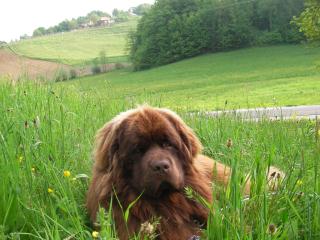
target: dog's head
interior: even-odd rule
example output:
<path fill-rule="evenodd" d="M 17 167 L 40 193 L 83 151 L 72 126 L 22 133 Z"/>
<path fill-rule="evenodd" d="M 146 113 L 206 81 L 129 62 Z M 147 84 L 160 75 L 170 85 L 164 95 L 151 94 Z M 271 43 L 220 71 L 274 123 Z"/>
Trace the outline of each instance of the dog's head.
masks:
<path fill-rule="evenodd" d="M 139 108 L 122 113 L 109 122 L 98 132 L 95 153 L 95 167 L 96 171 L 107 172 L 120 181 L 126 181 L 126 183 L 138 192 L 143 192 L 147 197 L 158 198 L 173 191 L 177 191 L 183 189 L 185 182 L 185 176 L 193 165 L 193 161 L 195 157 L 201 149 L 201 144 L 190 128 L 176 114 L 169 110 L 144 106 Z"/>

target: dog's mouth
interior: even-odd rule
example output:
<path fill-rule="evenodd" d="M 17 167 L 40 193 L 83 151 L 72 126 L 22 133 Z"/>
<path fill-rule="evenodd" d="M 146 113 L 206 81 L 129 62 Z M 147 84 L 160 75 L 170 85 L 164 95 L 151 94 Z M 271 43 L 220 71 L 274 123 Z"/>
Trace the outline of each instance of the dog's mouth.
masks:
<path fill-rule="evenodd" d="M 162 182 L 161 182 L 159 186 L 154 190 L 153 194 L 152 194 L 154 198 L 159 198 L 167 196 L 174 192 L 175 192 L 179 191 L 170 183 L 166 181 Z"/>

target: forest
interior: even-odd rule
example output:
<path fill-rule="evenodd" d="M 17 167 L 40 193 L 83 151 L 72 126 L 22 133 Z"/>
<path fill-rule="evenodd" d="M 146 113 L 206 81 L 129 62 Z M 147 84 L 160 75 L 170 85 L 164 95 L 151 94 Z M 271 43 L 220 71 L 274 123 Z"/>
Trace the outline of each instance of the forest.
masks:
<path fill-rule="evenodd" d="M 289 44 L 298 43 L 304 40 L 304 36 L 299 30 L 298 25 L 293 23 L 293 18 L 300 15 L 304 8 L 304 0 L 215 0 L 158 0 L 148 12 L 143 16 L 138 25 L 137 31 L 130 34 L 131 59 L 136 70 L 144 69 L 173 62 L 205 53 L 224 51 L 252 46 L 259 46 L 281 44 Z"/>

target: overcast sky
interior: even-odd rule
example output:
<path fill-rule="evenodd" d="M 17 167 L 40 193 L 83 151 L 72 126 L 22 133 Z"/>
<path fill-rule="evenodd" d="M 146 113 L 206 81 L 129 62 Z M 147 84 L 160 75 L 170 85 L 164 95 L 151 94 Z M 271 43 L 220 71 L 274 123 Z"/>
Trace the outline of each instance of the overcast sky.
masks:
<path fill-rule="evenodd" d="M 142 3 L 154 3 L 155 0 L 1 0 L 0 7 L 0 41 L 9 41 L 14 39 L 18 39 L 21 35 L 26 34 L 31 35 L 34 29 L 41 26 L 48 28 L 47 27 L 55 25 L 64 20 L 86 15 L 89 12 L 93 10 L 99 10 L 111 13 L 114 8 L 128 10 L 128 8 L 136 6 Z"/>

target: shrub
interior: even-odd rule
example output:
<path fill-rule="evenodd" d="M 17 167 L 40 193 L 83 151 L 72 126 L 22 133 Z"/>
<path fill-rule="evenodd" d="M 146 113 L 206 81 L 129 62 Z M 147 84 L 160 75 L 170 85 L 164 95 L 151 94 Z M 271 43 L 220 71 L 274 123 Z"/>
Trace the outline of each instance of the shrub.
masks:
<path fill-rule="evenodd" d="M 67 71 L 65 69 L 61 68 L 56 72 L 55 79 L 54 77 L 55 82 L 67 81 L 69 79 L 69 75 Z"/>
<path fill-rule="evenodd" d="M 100 50 L 99 57 L 99 61 L 101 65 L 101 72 L 106 72 L 107 70 L 107 65 L 106 65 L 108 61 L 107 60 L 106 52 L 103 50 L 101 52 Z"/>
<path fill-rule="evenodd" d="M 277 44 L 282 43 L 283 41 L 281 34 L 278 32 L 260 32 L 258 36 L 257 37 L 257 44 L 260 45 Z"/>
<path fill-rule="evenodd" d="M 75 69 L 71 69 L 69 73 L 70 79 L 73 79 L 77 77 L 77 71 Z"/>
<path fill-rule="evenodd" d="M 91 70 L 93 74 L 97 74 L 101 73 L 100 60 L 99 58 L 95 58 L 94 60 L 93 58 Z"/>
<path fill-rule="evenodd" d="M 115 69 L 121 69 L 125 68 L 125 65 L 121 63 L 116 63 L 115 65 Z"/>
<path fill-rule="evenodd" d="M 101 67 L 98 65 L 93 65 L 91 68 L 91 70 L 93 74 L 97 74 L 101 73 Z"/>

